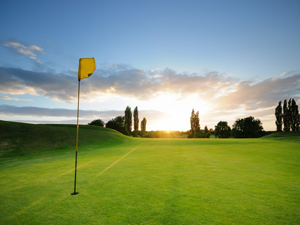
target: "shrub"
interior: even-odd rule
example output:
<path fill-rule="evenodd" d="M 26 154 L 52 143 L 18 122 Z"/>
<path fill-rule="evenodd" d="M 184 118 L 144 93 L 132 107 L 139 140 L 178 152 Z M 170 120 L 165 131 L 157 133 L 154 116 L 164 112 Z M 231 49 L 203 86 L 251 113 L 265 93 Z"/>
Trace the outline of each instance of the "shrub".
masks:
<path fill-rule="evenodd" d="M 100 119 L 95 119 L 97 120 L 93 120 L 90 124 L 89 122 L 88 125 L 92 125 L 104 127 L 105 123 Z"/>

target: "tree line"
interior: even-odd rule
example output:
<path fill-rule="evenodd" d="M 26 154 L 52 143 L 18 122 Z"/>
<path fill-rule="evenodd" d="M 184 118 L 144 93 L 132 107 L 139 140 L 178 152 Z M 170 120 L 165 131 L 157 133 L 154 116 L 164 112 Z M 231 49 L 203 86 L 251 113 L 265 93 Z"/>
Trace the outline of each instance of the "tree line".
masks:
<path fill-rule="evenodd" d="M 232 137 L 239 138 L 253 138 L 262 136 L 263 132 L 263 127 L 261 121 L 258 119 L 253 119 L 255 118 L 250 116 L 250 117 L 240 119 L 237 119 L 233 125 L 233 129 L 232 130 L 226 121 L 221 121 L 215 126 L 215 130 L 208 130 L 207 126 L 205 126 L 204 130 L 200 130 L 200 126 L 199 111 L 195 113 L 194 109 L 192 109 L 191 118 L 190 116 L 191 131 L 189 135 L 187 136 L 190 138 L 210 138 L 212 132 L 215 136 L 219 138 L 228 138 L 232 136 Z"/>
<path fill-rule="evenodd" d="M 113 129 L 118 131 L 126 135 L 131 136 L 131 135 L 135 137 L 146 132 L 146 128 L 147 122 L 145 116 L 141 122 L 141 130 L 139 133 L 139 124 L 138 107 L 136 106 L 133 112 L 133 132 L 132 129 L 132 114 L 131 107 L 127 106 L 124 113 L 124 116 L 118 116 L 110 120 L 105 124 L 102 119 L 98 119 L 94 120 L 90 123 L 87 124 L 90 125 L 95 125 L 99 126 Z"/>
<path fill-rule="evenodd" d="M 91 125 L 96 125 L 109 128 L 114 129 L 126 135 L 131 135 L 135 137 L 139 136 L 155 138 L 160 137 L 173 137 L 185 135 L 189 138 L 210 138 L 211 134 L 213 134 L 219 138 L 227 138 L 231 137 L 240 138 L 255 138 L 263 136 L 270 133 L 265 131 L 260 120 L 253 117 L 239 118 L 235 121 L 231 128 L 226 121 L 221 121 L 215 126 L 215 130 L 210 129 L 206 126 L 202 131 L 200 128 L 199 110 L 197 113 L 193 108 L 191 113 L 190 122 L 191 128 L 188 132 L 173 131 L 172 133 L 163 131 L 158 131 L 146 132 L 147 119 L 144 117 L 140 124 L 141 128 L 139 132 L 139 118 L 137 105 L 132 114 L 131 108 L 127 106 L 124 113 L 124 116 L 118 116 L 110 120 L 106 124 L 100 119 L 95 120 L 88 124 Z M 275 123 L 277 132 L 282 132 L 295 131 L 299 130 L 300 124 L 300 117 L 298 107 L 294 99 L 289 99 L 289 101 L 285 100 L 282 107 L 281 100 L 275 110 L 275 115 L 276 119 Z M 132 123 L 133 125 L 133 132 L 132 129 Z"/>

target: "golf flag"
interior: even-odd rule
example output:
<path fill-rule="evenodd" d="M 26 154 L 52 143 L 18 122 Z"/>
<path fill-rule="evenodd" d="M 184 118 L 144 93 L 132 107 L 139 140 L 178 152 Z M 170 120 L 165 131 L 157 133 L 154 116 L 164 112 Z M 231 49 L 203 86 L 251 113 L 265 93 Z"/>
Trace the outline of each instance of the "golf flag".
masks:
<path fill-rule="evenodd" d="M 80 80 L 85 78 L 89 78 L 95 70 L 96 66 L 95 59 L 93 58 L 80 58 L 79 61 L 78 78 Z"/>
<path fill-rule="evenodd" d="M 78 97 L 77 116 L 77 125 L 76 144 L 75 165 L 75 171 L 74 188 L 74 192 L 70 194 L 72 195 L 76 195 L 80 193 L 78 192 L 76 192 L 76 187 L 77 169 L 77 160 L 78 142 L 79 124 L 79 108 L 80 90 L 80 83 L 81 79 L 88 78 L 90 77 L 95 70 L 96 66 L 95 59 L 93 58 L 80 58 L 79 60 L 78 79 Z"/>

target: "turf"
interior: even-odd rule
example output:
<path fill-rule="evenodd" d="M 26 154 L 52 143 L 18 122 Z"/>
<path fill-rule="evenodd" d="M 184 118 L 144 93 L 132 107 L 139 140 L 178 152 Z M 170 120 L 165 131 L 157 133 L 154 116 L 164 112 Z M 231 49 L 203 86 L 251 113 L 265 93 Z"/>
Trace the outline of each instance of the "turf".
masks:
<path fill-rule="evenodd" d="M 95 141 L 80 145 L 78 156 L 78 177 L 77 189 L 80 194 L 72 197 L 74 177 L 74 147 L 58 148 L 36 154 L 37 147 L 34 154 L 6 156 L 0 158 L 0 209 L 1 217 L 0 224 L 192 224 L 299 224 L 300 212 L 300 143 L 296 138 L 283 137 L 279 140 L 273 137 L 256 139 L 142 139 L 129 138 L 105 129 L 94 129 Z M 85 126 L 80 131 L 84 136 Z"/>

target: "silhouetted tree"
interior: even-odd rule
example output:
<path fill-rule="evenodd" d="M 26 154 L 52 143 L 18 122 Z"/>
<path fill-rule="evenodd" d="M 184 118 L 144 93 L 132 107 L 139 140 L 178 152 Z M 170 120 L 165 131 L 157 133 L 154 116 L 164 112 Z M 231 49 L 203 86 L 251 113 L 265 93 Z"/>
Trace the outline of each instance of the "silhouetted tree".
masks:
<path fill-rule="evenodd" d="M 128 106 L 127 105 L 125 112 L 125 127 L 127 131 L 128 135 L 132 134 L 131 133 L 132 127 L 132 115 L 131 108 Z"/>
<path fill-rule="evenodd" d="M 216 127 L 215 125 L 215 130 L 214 132 L 216 137 L 223 138 L 229 138 L 231 134 L 231 129 L 229 125 L 228 127 L 228 123 L 225 121 L 220 121 L 217 125 Z"/>
<path fill-rule="evenodd" d="M 300 124 L 299 117 L 299 113 L 298 106 L 293 98 L 291 101 L 291 104 L 290 115 L 291 127 L 292 131 L 296 131 L 299 130 L 299 122 Z"/>
<path fill-rule="evenodd" d="M 88 125 L 92 125 L 104 127 L 105 123 L 100 119 L 95 119 L 97 120 L 93 120 L 90 124 L 89 122 Z"/>
<path fill-rule="evenodd" d="M 191 130 L 192 134 L 191 132 L 191 137 L 195 137 L 195 131 L 198 126 L 200 131 L 200 126 L 199 111 L 196 113 L 195 114 L 194 109 L 192 109 L 191 117 L 190 118 Z"/>
<path fill-rule="evenodd" d="M 263 127 L 261 121 L 258 119 L 253 119 L 255 118 L 251 116 L 246 118 L 236 120 L 233 126 L 232 132 L 234 137 L 241 138 L 254 138 L 258 137 L 262 135 Z"/>
<path fill-rule="evenodd" d="M 283 116 L 284 131 L 288 132 L 288 131 L 292 130 L 293 131 L 299 130 L 300 121 L 300 117 L 298 107 L 295 100 L 293 99 L 289 99 L 289 101 L 285 100 L 284 99 L 283 109 L 283 113 L 282 118 Z"/>
<path fill-rule="evenodd" d="M 276 122 L 277 132 L 282 132 L 282 120 L 283 116 L 282 111 L 281 100 L 278 104 L 278 105 L 275 110 Z"/>
<path fill-rule="evenodd" d="M 283 109 L 283 117 L 284 131 L 288 132 L 289 130 L 290 132 L 290 121 L 289 110 L 287 100 L 284 100 Z"/>
<path fill-rule="evenodd" d="M 136 136 L 138 132 L 139 126 L 139 125 L 138 110 L 137 105 L 134 110 L 134 116 L 133 114 L 134 120 L 134 136 Z"/>
<path fill-rule="evenodd" d="M 144 117 L 142 121 L 141 122 L 141 130 L 143 133 L 146 132 L 146 127 L 147 121 L 145 117 Z"/>

